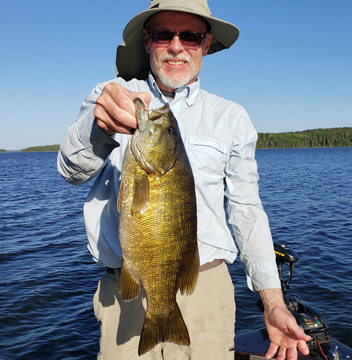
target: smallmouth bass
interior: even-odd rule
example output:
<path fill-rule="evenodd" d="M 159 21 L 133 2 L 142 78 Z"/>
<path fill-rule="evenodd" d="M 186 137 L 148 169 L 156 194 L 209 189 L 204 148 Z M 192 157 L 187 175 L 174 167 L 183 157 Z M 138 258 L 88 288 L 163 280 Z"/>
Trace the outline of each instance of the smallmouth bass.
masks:
<path fill-rule="evenodd" d="M 122 261 L 119 291 L 125 301 L 138 297 L 142 285 L 146 295 L 147 308 L 137 354 L 142 355 L 161 342 L 171 342 L 182 345 L 190 345 L 189 333 L 176 301 L 176 294 L 179 288 L 182 294 L 191 294 L 196 286 L 199 270 L 199 259 L 197 241 L 197 221 L 195 189 L 193 175 L 175 119 L 167 104 L 157 110 L 147 111 L 141 99 L 136 99 L 135 103 L 138 122 L 138 128 L 132 136 L 125 153 L 121 175 L 121 183 L 118 201 L 118 209 L 120 213 L 119 236 L 122 253 Z"/>

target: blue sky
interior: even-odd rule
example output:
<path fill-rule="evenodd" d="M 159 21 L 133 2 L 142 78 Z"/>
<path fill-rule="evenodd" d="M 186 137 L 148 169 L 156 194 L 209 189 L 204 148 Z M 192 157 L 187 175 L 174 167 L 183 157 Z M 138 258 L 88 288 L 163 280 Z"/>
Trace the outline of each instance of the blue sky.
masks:
<path fill-rule="evenodd" d="M 202 88 L 239 103 L 247 109 L 258 132 L 298 131 L 307 129 L 352 126 L 352 0 L 208 0 L 214 16 L 236 24 L 241 32 L 239 39 L 231 49 L 207 56 L 200 76 Z M 115 47 L 122 41 L 122 32 L 125 25 L 134 15 L 147 8 L 149 1 L 89 0 L 14 0 L 1 2 L 0 23 L 1 32 L 0 45 L 0 96 L 1 112 L 0 148 L 11 150 L 31 146 L 61 143 L 69 126 L 75 121 L 82 101 L 96 84 L 115 77 Z"/>

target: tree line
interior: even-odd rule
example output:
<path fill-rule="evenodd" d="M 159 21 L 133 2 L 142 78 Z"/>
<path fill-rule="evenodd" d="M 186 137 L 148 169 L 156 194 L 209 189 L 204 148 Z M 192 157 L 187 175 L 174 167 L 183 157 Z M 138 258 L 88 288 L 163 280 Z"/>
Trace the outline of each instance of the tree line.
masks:
<path fill-rule="evenodd" d="M 58 152 L 59 150 L 60 145 L 58 145 L 54 144 L 56 145 L 52 145 L 38 146 L 30 147 L 22 149 L 22 152 Z"/>
<path fill-rule="evenodd" d="M 352 127 L 345 127 L 343 128 L 317 129 L 294 132 L 272 133 L 258 133 L 258 137 L 257 148 L 300 148 L 323 147 L 352 147 Z"/>
<path fill-rule="evenodd" d="M 342 128 L 318 129 L 295 132 L 271 133 L 258 133 L 258 137 L 257 148 L 261 149 L 266 148 L 298 148 L 321 147 L 352 147 L 352 127 L 344 127 Z M 30 147 L 20 150 L 23 152 L 59 152 L 59 145 L 47 145 L 45 146 L 38 146 Z M 0 152 L 5 152 L 5 149 L 0 149 Z"/>

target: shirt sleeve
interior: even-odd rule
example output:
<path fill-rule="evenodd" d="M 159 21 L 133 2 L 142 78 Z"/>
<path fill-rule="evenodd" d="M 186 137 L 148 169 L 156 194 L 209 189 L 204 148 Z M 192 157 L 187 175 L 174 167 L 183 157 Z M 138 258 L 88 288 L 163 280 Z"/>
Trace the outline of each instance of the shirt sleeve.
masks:
<path fill-rule="evenodd" d="M 243 110 L 238 116 L 235 121 L 234 138 L 231 149 L 229 161 L 226 170 L 226 179 L 225 194 L 228 200 L 228 208 L 229 222 L 232 226 L 236 241 L 240 251 L 240 257 L 246 271 L 248 287 L 252 290 L 256 291 L 273 288 L 282 288 L 279 280 L 272 240 L 268 219 L 263 207 L 259 196 L 258 181 L 259 179 L 255 157 L 257 134 L 251 122 L 247 113 Z"/>
<path fill-rule="evenodd" d="M 57 161 L 58 172 L 70 183 L 77 185 L 83 184 L 95 176 L 104 164 L 105 161 L 114 148 L 120 145 L 113 138 L 103 132 L 96 124 L 94 114 L 96 100 L 103 90 L 104 84 L 99 84 L 82 103 L 79 115 L 76 121 L 68 130 L 66 137 L 60 146 Z"/>

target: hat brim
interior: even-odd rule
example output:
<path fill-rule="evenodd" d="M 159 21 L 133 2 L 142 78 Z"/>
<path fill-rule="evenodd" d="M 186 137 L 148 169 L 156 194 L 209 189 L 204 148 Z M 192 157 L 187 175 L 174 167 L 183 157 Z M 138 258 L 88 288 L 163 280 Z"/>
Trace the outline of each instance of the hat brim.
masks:
<path fill-rule="evenodd" d="M 118 46 L 116 56 L 116 69 L 117 75 L 122 77 L 127 81 L 133 78 L 142 79 L 146 79 L 150 70 L 149 61 L 149 55 L 145 50 L 143 28 L 145 23 L 149 17 L 161 11 L 183 11 L 178 7 L 165 9 L 149 9 L 142 12 L 135 16 L 126 26 L 123 33 L 124 42 Z M 226 49 L 230 48 L 239 36 L 239 29 L 234 25 L 228 22 L 210 16 L 200 15 L 187 9 L 185 12 L 199 16 L 209 23 L 211 27 L 211 31 L 213 38 L 208 53 L 211 54 Z"/>

